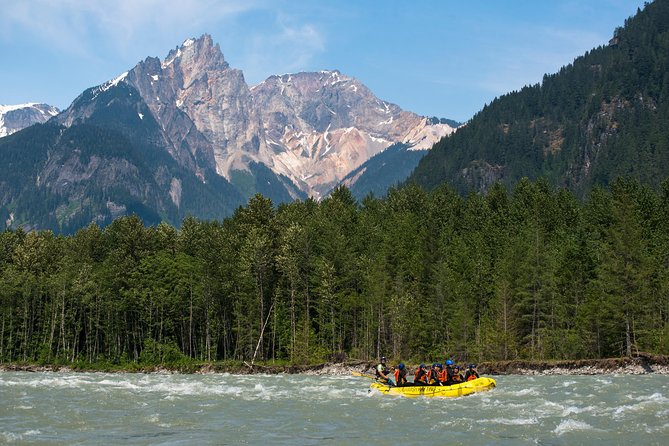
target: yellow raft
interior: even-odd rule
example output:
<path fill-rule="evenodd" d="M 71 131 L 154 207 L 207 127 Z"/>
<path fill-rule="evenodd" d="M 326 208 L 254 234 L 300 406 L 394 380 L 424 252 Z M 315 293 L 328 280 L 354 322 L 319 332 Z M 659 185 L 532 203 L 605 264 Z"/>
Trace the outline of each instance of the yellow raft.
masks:
<path fill-rule="evenodd" d="M 493 378 L 483 377 L 469 381 L 448 386 L 415 386 L 411 385 L 399 387 L 389 386 L 376 382 L 371 384 L 370 389 L 374 389 L 382 393 L 392 395 L 401 395 L 407 397 L 416 397 L 420 396 L 431 397 L 458 397 L 472 394 L 473 393 L 487 391 L 496 387 L 496 382 Z"/>

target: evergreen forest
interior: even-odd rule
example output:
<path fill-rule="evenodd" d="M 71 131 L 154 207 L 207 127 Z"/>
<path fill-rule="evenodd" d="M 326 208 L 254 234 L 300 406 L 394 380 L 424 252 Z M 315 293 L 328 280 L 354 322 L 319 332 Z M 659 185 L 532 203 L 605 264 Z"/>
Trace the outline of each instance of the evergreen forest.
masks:
<path fill-rule="evenodd" d="M 484 191 L 498 181 L 512 188 L 523 176 L 532 179 L 546 178 L 553 185 L 567 188 L 583 199 L 597 185 L 609 186 L 617 177 L 630 177 L 657 188 L 669 173 L 669 0 L 657 0 L 647 4 L 614 33 L 607 45 L 593 49 L 553 74 L 545 75 L 541 82 L 501 96 L 486 106 L 452 136 L 441 140 L 420 162 L 409 179 L 429 189 L 447 181 L 464 195 L 471 190 Z"/>
<path fill-rule="evenodd" d="M 180 230 L 164 223 L 148 227 L 136 216 L 119 218 L 103 229 L 93 224 L 70 235 L 12 230 L 0 233 L 0 361 L 57 364 L 170 364 L 197 361 L 254 361 L 306 364 L 341 358 L 373 359 L 385 355 L 396 360 L 443 360 L 446 356 L 463 361 L 616 357 L 642 352 L 669 353 L 669 180 L 655 190 L 621 177 L 607 189 L 596 187 L 582 200 L 568 190 L 551 186 L 549 181 L 521 179 L 511 191 L 496 183 L 485 194 L 472 193 L 464 197 L 445 184 L 428 191 L 414 185 L 391 189 L 384 199 L 369 197 L 358 203 L 344 186 L 322 201 L 304 200 L 276 206 L 259 194 L 224 221 L 183 220 Z"/>

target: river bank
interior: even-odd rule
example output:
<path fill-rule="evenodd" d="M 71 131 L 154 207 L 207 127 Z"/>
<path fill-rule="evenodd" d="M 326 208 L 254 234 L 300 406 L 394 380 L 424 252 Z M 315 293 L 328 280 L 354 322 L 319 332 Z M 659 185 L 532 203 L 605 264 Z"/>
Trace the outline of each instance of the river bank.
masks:
<path fill-rule="evenodd" d="M 311 365 L 266 365 L 238 363 L 197 363 L 184 365 L 118 366 L 103 367 L 99 365 L 83 366 L 79 364 L 74 367 L 66 365 L 50 365 L 23 363 L 0 364 L 0 371 L 53 372 L 81 372 L 158 373 L 214 374 L 219 373 L 242 374 L 292 374 L 346 376 L 355 373 L 374 373 L 375 362 L 358 360 L 353 361 L 326 363 Z M 669 356 L 661 355 L 640 354 L 633 357 L 579 360 L 537 361 L 523 360 L 480 362 L 478 366 L 479 373 L 483 375 L 597 375 L 614 374 L 637 375 L 652 374 L 669 375 Z M 411 371 L 416 365 L 407 364 Z"/>

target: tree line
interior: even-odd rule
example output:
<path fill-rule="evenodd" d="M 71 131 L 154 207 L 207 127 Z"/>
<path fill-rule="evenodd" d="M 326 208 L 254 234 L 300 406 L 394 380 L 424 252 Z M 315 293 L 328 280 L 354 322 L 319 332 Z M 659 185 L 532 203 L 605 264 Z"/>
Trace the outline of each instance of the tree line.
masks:
<path fill-rule="evenodd" d="M 305 200 L 277 206 L 259 194 L 224 221 L 201 221 L 187 217 L 179 229 L 163 223 L 147 228 L 137 216 L 122 217 L 103 229 L 93 224 L 69 236 L 10 229 L 0 234 L 0 362 L 168 363 L 179 361 L 257 360 L 301 364 L 344 357 L 371 359 L 384 355 L 405 360 L 435 360 L 450 357 L 468 361 L 524 359 L 594 358 L 669 351 L 669 180 L 658 190 L 648 189 L 634 180 L 618 179 L 608 189 L 596 188 L 582 201 L 565 189 L 555 189 L 546 181 L 520 180 L 511 191 L 497 183 L 485 194 L 472 193 L 464 198 L 445 184 L 429 192 L 413 185 L 392 189 L 384 199 L 369 197 L 358 203 L 344 186 L 320 202 Z"/>

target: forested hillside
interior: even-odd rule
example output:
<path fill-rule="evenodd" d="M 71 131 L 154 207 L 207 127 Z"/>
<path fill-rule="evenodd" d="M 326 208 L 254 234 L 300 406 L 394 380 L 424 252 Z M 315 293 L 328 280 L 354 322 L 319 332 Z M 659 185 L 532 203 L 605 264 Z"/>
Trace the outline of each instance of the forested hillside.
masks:
<path fill-rule="evenodd" d="M 432 189 L 447 180 L 461 192 L 487 189 L 498 180 L 511 187 L 522 177 L 536 178 L 545 177 L 554 185 L 566 187 L 582 197 L 595 185 L 606 186 L 618 176 L 633 177 L 645 184 L 655 187 L 669 175 L 669 40 L 669 0 L 655 0 L 625 22 L 624 27 L 618 28 L 608 45 L 594 49 L 553 75 L 546 75 L 542 82 L 502 96 L 485 107 L 454 135 L 444 139 L 421 161 L 410 180 Z"/>
<path fill-rule="evenodd" d="M 0 236 L 0 361 L 83 362 L 149 363 L 252 358 L 259 340 L 258 359 L 303 363 L 329 359 L 334 354 L 367 359 L 383 354 L 396 359 L 475 360 L 526 358 L 590 358 L 626 355 L 640 351 L 666 354 L 669 350 L 669 182 L 665 182 L 659 193 L 628 180 L 615 180 L 610 192 L 596 187 L 583 202 L 565 189 L 553 189 L 545 180 L 534 183 L 524 179 L 509 194 L 502 185 L 494 185 L 487 195 L 472 194 L 465 198 L 443 185 L 428 193 L 415 186 L 391 190 L 386 199 L 369 199 L 359 205 L 343 187 L 321 202 L 299 201 L 275 207 L 259 194 L 222 223 L 186 219 L 179 231 L 163 223 L 147 229 L 137 217 L 121 217 L 102 230 L 93 224 L 71 236 L 55 236 L 50 232 L 4 231 Z"/>

